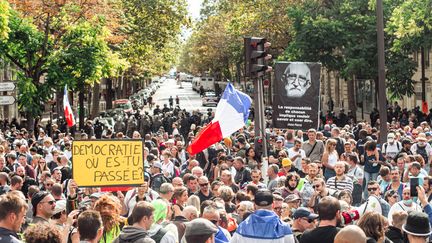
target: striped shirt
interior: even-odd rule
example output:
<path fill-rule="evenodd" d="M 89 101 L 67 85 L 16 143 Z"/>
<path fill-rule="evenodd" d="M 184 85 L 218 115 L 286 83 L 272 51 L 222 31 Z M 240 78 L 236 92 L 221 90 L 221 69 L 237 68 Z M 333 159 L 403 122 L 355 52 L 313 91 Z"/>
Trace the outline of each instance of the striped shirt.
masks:
<path fill-rule="evenodd" d="M 344 190 L 349 192 L 352 193 L 353 189 L 353 182 L 351 178 L 347 176 L 344 176 L 342 180 L 338 180 L 337 181 L 336 176 L 328 179 L 326 184 L 327 186 L 327 188 L 333 189 L 339 191 L 340 191 Z"/>

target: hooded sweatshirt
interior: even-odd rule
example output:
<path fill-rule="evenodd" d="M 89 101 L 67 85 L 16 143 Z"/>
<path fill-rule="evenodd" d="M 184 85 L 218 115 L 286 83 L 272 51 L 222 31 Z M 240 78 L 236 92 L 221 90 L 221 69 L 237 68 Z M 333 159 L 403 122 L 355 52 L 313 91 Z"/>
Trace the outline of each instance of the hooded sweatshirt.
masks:
<path fill-rule="evenodd" d="M 294 243 L 294 237 L 292 232 L 288 224 L 282 222 L 277 215 L 273 212 L 269 210 L 257 210 L 242 222 L 238 227 L 230 242 L 233 243 L 248 243 L 253 242 L 270 243 Z"/>
<path fill-rule="evenodd" d="M 131 226 L 128 226 L 124 227 L 121 233 L 113 242 L 114 243 L 120 243 L 124 242 L 133 243 L 154 243 L 154 240 L 153 240 L 149 237 L 147 232 L 143 229 L 138 227 Z"/>

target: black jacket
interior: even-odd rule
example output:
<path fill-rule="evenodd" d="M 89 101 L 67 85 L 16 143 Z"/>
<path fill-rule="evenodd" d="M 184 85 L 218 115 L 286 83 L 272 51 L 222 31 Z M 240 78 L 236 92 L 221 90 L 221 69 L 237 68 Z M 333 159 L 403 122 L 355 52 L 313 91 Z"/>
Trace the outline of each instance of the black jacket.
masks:
<path fill-rule="evenodd" d="M 137 227 L 131 226 L 127 226 L 125 227 L 124 227 L 121 233 L 113 242 L 114 243 L 120 243 L 124 242 L 131 243 L 150 243 L 155 242 L 148 235 L 148 233 L 143 229 Z"/>
<path fill-rule="evenodd" d="M 20 240 L 18 235 L 14 232 L 8 229 L 0 227 L 0 243 L 22 243 L 22 241 Z"/>
<path fill-rule="evenodd" d="M 404 241 L 403 235 L 400 229 L 397 228 L 393 226 L 389 226 L 389 228 L 385 235 L 386 235 L 386 239 L 387 238 L 395 243 L 403 243 Z"/>

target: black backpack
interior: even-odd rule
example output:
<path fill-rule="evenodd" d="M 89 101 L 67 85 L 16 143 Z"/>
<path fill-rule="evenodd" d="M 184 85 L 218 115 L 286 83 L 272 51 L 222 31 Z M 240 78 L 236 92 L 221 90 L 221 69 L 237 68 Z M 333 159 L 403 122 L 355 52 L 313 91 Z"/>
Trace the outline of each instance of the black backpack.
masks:
<path fill-rule="evenodd" d="M 340 156 L 345 151 L 344 146 L 343 140 L 339 138 L 335 138 L 336 142 L 337 140 L 336 149 L 337 153 L 338 151 L 338 156 Z"/>
<path fill-rule="evenodd" d="M 425 162 L 426 165 L 429 161 L 426 149 L 426 146 L 420 147 L 417 143 L 417 148 L 416 153 L 422 156 Z"/>
<path fill-rule="evenodd" d="M 161 240 L 165 235 L 168 231 L 165 228 L 165 226 L 169 223 L 164 222 L 163 224 L 162 222 L 162 226 L 155 235 L 151 236 L 151 240 L 152 238 L 156 243 L 160 243 Z"/>

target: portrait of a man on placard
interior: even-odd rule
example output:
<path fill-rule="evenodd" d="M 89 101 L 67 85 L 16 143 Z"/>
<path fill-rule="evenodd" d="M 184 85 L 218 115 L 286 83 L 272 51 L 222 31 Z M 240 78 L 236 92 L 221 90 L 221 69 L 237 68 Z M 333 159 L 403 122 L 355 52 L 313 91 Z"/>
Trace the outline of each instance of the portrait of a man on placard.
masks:
<path fill-rule="evenodd" d="M 281 80 L 285 86 L 286 94 L 289 97 L 299 98 L 303 97 L 306 92 L 312 85 L 311 78 L 311 71 L 309 67 L 304 63 L 290 63 L 286 68 L 282 76 Z"/>

